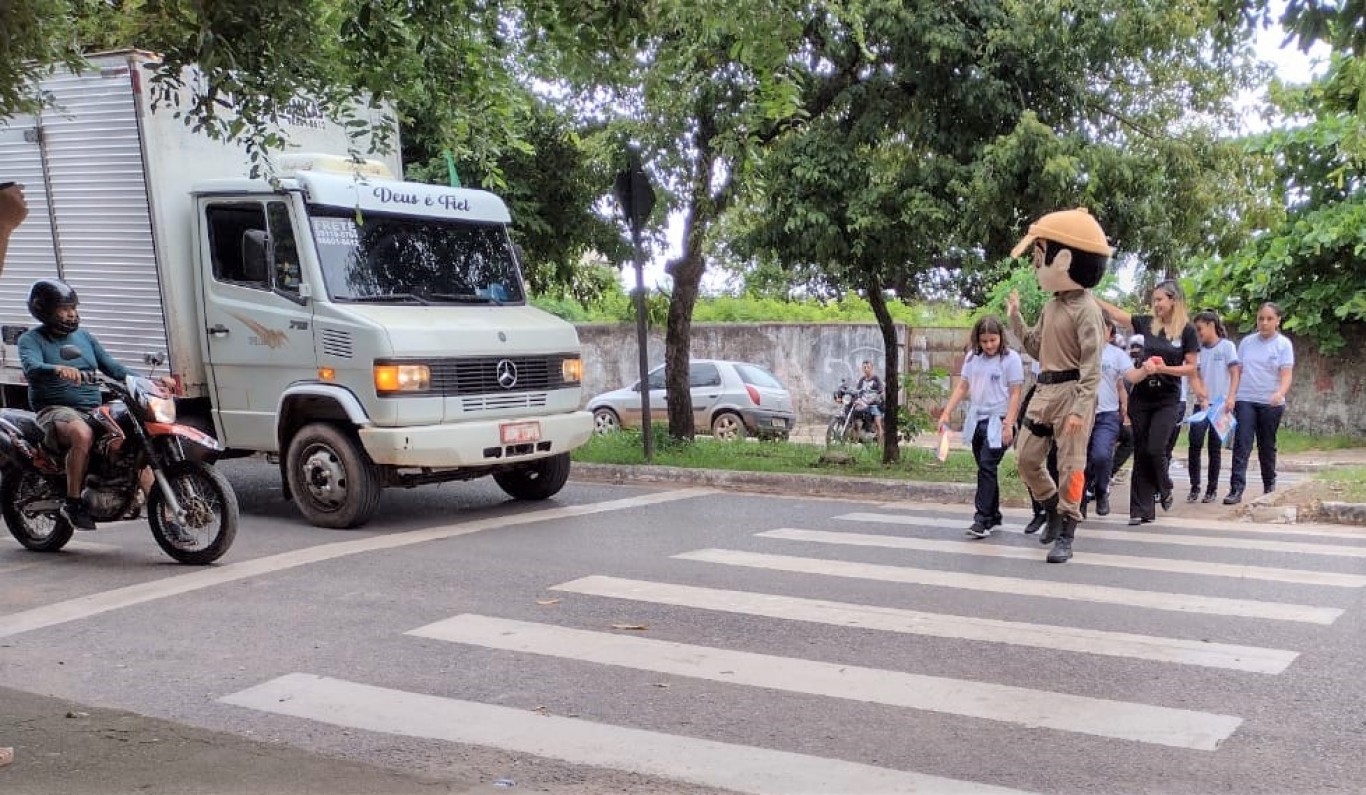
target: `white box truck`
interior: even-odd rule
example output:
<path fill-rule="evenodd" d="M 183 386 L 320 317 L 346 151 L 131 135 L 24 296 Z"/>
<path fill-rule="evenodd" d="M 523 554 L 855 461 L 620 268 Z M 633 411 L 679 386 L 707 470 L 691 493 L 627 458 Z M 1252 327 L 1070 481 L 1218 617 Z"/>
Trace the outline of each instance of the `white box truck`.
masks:
<path fill-rule="evenodd" d="M 39 85 L 53 104 L 39 115 L 14 117 L 0 127 L 0 179 L 24 182 L 31 215 L 13 237 L 0 286 L 0 384 L 5 405 L 23 406 L 27 392 L 14 341 L 33 321 L 26 308 L 27 291 L 35 279 L 59 277 L 78 290 L 82 320 L 114 356 L 132 367 L 165 358 L 182 387 L 181 416 L 217 436 L 231 455 L 266 454 L 280 464 L 284 490 L 310 522 L 325 527 L 359 527 L 374 516 L 382 489 L 491 476 L 514 499 L 542 499 L 558 493 L 568 476 L 570 451 L 588 441 L 592 416 L 580 409 L 582 361 L 574 327 L 529 305 L 504 202 L 488 192 L 404 182 L 398 155 L 360 161 L 344 126 L 329 121 L 306 101 L 291 105 L 280 124 L 292 147 L 275 157 L 273 175 L 252 180 L 245 150 L 192 131 L 166 105 L 153 110 L 148 84 L 150 54 L 122 52 L 92 57 L 93 70 L 55 73 Z"/>

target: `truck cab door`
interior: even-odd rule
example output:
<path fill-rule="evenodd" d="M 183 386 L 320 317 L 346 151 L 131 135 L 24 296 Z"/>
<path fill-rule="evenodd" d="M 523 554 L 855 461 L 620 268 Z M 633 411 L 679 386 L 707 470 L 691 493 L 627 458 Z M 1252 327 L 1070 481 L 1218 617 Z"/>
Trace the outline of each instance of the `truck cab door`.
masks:
<path fill-rule="evenodd" d="M 316 378 L 317 366 L 313 340 L 311 303 L 301 290 L 301 262 L 293 226 L 291 204 L 284 196 L 204 198 L 199 203 L 203 273 L 203 314 L 209 378 L 214 394 L 214 412 L 227 446 L 270 451 L 277 447 L 275 422 L 280 395 L 293 382 Z"/>

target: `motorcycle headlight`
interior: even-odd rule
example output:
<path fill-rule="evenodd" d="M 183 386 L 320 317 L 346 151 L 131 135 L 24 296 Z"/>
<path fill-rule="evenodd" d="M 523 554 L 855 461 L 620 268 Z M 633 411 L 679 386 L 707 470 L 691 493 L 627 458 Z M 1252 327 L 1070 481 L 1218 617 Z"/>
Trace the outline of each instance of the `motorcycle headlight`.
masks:
<path fill-rule="evenodd" d="M 160 423 L 174 423 L 176 419 L 176 405 L 173 398 L 148 396 L 146 400 L 146 406 L 153 420 Z"/>

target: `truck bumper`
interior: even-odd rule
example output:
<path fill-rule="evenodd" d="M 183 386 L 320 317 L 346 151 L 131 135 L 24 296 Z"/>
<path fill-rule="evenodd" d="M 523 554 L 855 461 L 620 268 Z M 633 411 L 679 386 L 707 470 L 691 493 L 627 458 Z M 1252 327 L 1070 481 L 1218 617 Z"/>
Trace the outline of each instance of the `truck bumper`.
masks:
<path fill-rule="evenodd" d="M 441 469 L 486 466 L 532 460 L 571 451 L 587 442 L 593 431 L 592 414 L 583 410 L 565 414 L 450 424 L 404 427 L 363 427 L 359 429 L 361 443 L 376 464 L 403 467 L 425 467 Z M 522 434 L 504 442 L 503 429 L 510 426 Z M 534 424 L 537 432 L 534 440 L 527 439 L 524 432 Z"/>

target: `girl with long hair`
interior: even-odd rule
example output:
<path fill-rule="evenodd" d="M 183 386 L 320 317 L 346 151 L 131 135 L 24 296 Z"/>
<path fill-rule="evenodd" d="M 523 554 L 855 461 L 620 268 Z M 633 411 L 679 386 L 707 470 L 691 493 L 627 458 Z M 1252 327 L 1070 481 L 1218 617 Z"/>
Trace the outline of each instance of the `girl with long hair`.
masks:
<path fill-rule="evenodd" d="M 1129 369 L 1124 378 L 1134 386 L 1129 398 L 1129 413 L 1133 430 L 1135 452 L 1130 494 L 1130 526 L 1155 521 L 1155 501 L 1168 511 L 1173 505 L 1173 486 L 1169 471 L 1169 441 L 1181 414 L 1180 381 L 1181 377 L 1196 377 L 1196 363 L 1199 347 L 1196 331 L 1190 321 L 1183 292 L 1175 281 L 1167 280 L 1156 285 L 1151 294 L 1152 315 L 1134 315 L 1104 300 L 1097 299 L 1110 319 L 1118 324 L 1131 327 L 1145 342 L 1140 366 Z"/>
<path fill-rule="evenodd" d="M 978 470 L 974 520 L 966 532 L 973 538 L 986 538 L 991 534 L 992 528 L 1002 524 L 998 472 L 1000 462 L 1013 439 L 1024 377 L 1021 357 L 1007 346 L 1004 326 L 997 317 L 987 316 L 978 320 L 971 330 L 971 349 L 963 364 L 960 379 L 939 419 L 940 429 L 946 427 L 955 408 L 966 396 L 968 405 L 963 427 L 963 439 L 971 446 Z"/>
<path fill-rule="evenodd" d="M 1222 415 L 1232 411 L 1231 405 L 1239 384 L 1241 369 L 1235 346 L 1227 337 L 1224 325 L 1218 314 L 1212 310 L 1205 310 L 1195 315 L 1194 323 L 1201 346 L 1197 360 L 1198 379 L 1193 380 L 1193 387 L 1196 410 L 1209 412 L 1213 404 L 1219 404 L 1218 413 Z M 1188 470 L 1191 488 L 1187 500 L 1192 503 L 1199 499 L 1205 503 L 1214 502 L 1217 493 L 1223 445 L 1212 425 L 1219 417 L 1207 415 L 1205 421 L 1191 423 L 1189 430 Z M 1207 447 L 1208 453 L 1208 475 L 1206 492 L 1201 500 L 1201 453 Z"/>

